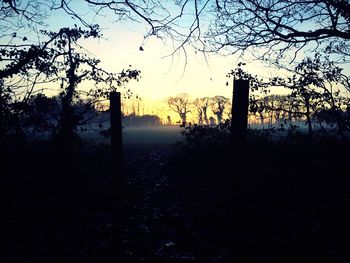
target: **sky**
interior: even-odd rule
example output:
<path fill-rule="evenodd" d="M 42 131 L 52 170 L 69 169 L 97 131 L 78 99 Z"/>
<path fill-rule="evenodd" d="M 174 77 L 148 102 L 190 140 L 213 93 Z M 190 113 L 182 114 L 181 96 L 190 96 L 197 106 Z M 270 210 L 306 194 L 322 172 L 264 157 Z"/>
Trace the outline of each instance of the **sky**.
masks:
<path fill-rule="evenodd" d="M 141 78 L 139 82 L 130 83 L 128 86 L 135 93 L 145 100 L 162 100 L 169 96 L 175 96 L 180 93 L 186 92 L 193 98 L 199 97 L 221 95 L 231 98 L 232 90 L 232 80 L 226 77 L 227 73 L 234 69 L 241 60 L 236 56 L 205 55 L 194 51 L 191 47 L 186 48 L 187 55 L 181 52 L 171 55 L 175 48 L 170 38 L 166 40 L 155 37 L 151 37 L 144 41 L 144 36 L 148 30 L 144 23 L 116 22 L 115 15 L 106 13 L 106 16 L 93 17 L 92 13 L 78 5 L 78 1 L 75 7 L 88 19 L 93 22 L 98 22 L 102 29 L 103 37 L 98 40 L 94 39 L 81 42 L 84 47 L 95 56 L 101 60 L 101 65 L 108 70 L 115 72 L 119 72 L 124 68 L 132 67 L 141 71 Z M 56 13 L 48 19 L 48 23 L 57 29 L 63 26 L 71 26 L 76 22 L 65 15 L 61 13 Z M 260 73 L 264 72 L 266 77 L 273 76 L 272 72 L 257 63 L 246 66 L 250 72 Z M 142 45 L 143 51 L 138 50 Z M 227 81 L 229 81 L 229 85 L 225 86 Z"/>
<path fill-rule="evenodd" d="M 82 14 L 93 22 L 98 22 L 102 30 L 103 37 L 99 39 L 89 39 L 78 42 L 95 57 L 101 60 L 101 66 L 105 69 L 112 72 L 119 72 L 129 67 L 141 70 L 141 80 L 128 83 L 126 89 L 131 89 L 133 93 L 142 99 L 142 109 L 141 113 L 158 114 L 165 119 L 168 114 L 174 119 L 180 118 L 170 111 L 165 102 L 169 96 L 175 96 L 181 93 L 187 93 L 193 99 L 200 97 L 211 97 L 219 95 L 232 98 L 233 80 L 226 76 L 241 60 L 237 56 L 222 56 L 197 52 L 191 47 L 186 47 L 186 55 L 182 52 L 173 53 L 175 46 L 171 39 L 162 39 L 155 37 L 144 39 L 147 29 L 146 25 L 142 23 L 122 22 L 116 22 L 115 17 L 111 14 L 105 16 L 95 17 L 87 9 L 80 9 Z M 62 12 L 57 12 L 50 16 L 47 22 L 54 31 L 62 27 L 73 26 L 75 21 Z M 273 72 L 258 68 L 262 65 L 252 64 L 247 67 L 249 71 L 261 73 L 265 72 L 266 77 L 272 76 Z M 144 51 L 139 51 L 141 45 Z"/>
<path fill-rule="evenodd" d="M 102 29 L 103 38 L 99 39 L 84 40 L 80 42 L 93 56 L 101 60 L 101 66 L 110 72 L 119 72 L 129 67 L 140 70 L 141 74 L 140 80 L 130 82 L 127 87 L 131 89 L 133 93 L 141 98 L 147 113 L 156 113 L 160 111 L 166 111 L 165 115 L 170 114 L 164 102 L 168 96 L 175 96 L 180 93 L 188 93 L 192 99 L 199 97 L 211 97 L 220 95 L 231 98 L 233 81 L 225 76 L 243 60 L 236 55 L 221 56 L 217 54 L 206 54 L 198 53 L 191 47 L 186 48 L 186 56 L 182 51 L 171 55 L 175 48 L 171 39 L 160 39 L 156 37 L 150 37 L 145 41 L 144 36 L 147 31 L 146 23 L 116 22 L 116 17 L 109 12 L 97 17 L 83 5 L 81 0 L 71 1 L 72 7 L 88 21 L 93 23 L 97 22 Z M 46 22 L 50 30 L 57 30 L 62 27 L 73 27 L 75 23 L 80 24 L 62 11 L 51 12 Z M 259 62 L 249 61 L 244 69 L 253 74 L 257 74 L 262 77 L 271 78 L 278 74 L 276 70 Z M 144 51 L 139 51 L 141 45 Z"/>

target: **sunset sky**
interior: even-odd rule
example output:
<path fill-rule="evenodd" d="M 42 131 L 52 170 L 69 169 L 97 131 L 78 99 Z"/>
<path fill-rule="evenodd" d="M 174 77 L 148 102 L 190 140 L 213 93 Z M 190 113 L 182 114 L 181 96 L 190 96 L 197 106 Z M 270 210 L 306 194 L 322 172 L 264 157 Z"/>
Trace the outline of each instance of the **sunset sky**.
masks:
<path fill-rule="evenodd" d="M 188 93 L 191 98 L 220 95 L 231 98 L 232 90 L 232 79 L 227 79 L 226 74 L 236 67 L 238 63 L 244 61 L 236 55 L 220 56 L 216 54 L 204 54 L 195 52 L 190 46 L 186 48 L 187 56 L 182 52 L 172 53 L 176 47 L 171 39 L 161 39 L 154 37 L 144 39 L 147 29 L 146 23 L 124 22 L 116 22 L 116 17 L 111 13 L 106 12 L 97 17 L 80 1 L 71 1 L 74 10 L 79 10 L 79 14 L 90 23 L 97 23 L 101 26 L 103 35 L 101 39 L 84 40 L 80 42 L 92 55 L 101 60 L 101 66 L 110 72 L 118 72 L 130 66 L 141 71 L 141 78 L 139 82 L 134 81 L 127 85 L 134 93 L 142 98 L 143 107 L 147 109 L 145 113 L 164 111 L 168 110 L 164 102 L 168 96 L 175 96 L 180 93 Z M 48 25 L 47 29 L 54 31 L 62 27 L 72 27 L 79 23 L 61 10 L 50 13 L 46 21 Z M 259 62 L 254 62 L 248 59 L 245 69 L 251 73 L 267 78 L 277 76 L 276 70 Z M 300 51 L 300 58 L 305 55 Z M 138 49 L 143 46 L 143 52 Z M 229 85 L 225 86 L 228 80 Z"/>
<path fill-rule="evenodd" d="M 232 92 L 232 80 L 226 77 L 227 73 L 236 67 L 239 62 L 243 61 L 238 55 L 222 56 L 215 54 L 204 54 L 196 51 L 191 47 L 186 47 L 186 55 L 182 52 L 172 53 L 177 46 L 169 39 L 160 39 L 156 37 L 152 37 L 144 41 L 144 36 L 147 31 L 146 25 L 142 23 L 122 22 L 115 22 L 115 17 L 111 14 L 95 18 L 87 11 L 81 13 L 93 22 L 98 22 L 102 29 L 103 39 L 84 40 L 81 43 L 88 51 L 101 60 L 101 65 L 106 69 L 113 72 L 119 72 L 124 68 L 132 67 L 141 71 L 141 78 L 139 82 L 130 82 L 128 86 L 134 93 L 141 97 L 145 113 L 158 113 L 164 116 L 172 114 L 164 102 L 167 97 L 176 95 L 184 92 L 189 94 L 192 99 L 199 97 L 221 95 L 231 98 Z M 55 30 L 65 26 L 72 26 L 77 22 L 62 13 L 56 13 L 49 18 L 48 22 Z M 268 78 L 274 76 L 275 71 L 257 62 L 251 62 L 244 68 L 248 71 Z M 229 85 L 225 86 L 228 80 Z M 144 48 L 140 51 L 140 46 Z M 173 114 L 174 118 L 178 117 Z"/>
<path fill-rule="evenodd" d="M 99 39 L 89 39 L 78 42 L 95 57 L 101 60 L 101 66 L 110 72 L 118 72 L 130 66 L 141 71 L 141 77 L 138 82 L 132 81 L 126 86 L 142 99 L 140 113 L 157 114 L 164 118 L 169 114 L 175 119 L 179 117 L 170 111 L 165 102 L 166 98 L 170 96 L 175 96 L 180 93 L 188 93 L 191 99 L 199 97 L 221 95 L 231 98 L 232 90 L 232 79 L 227 79 L 226 74 L 236 67 L 241 60 L 237 56 L 223 56 L 198 53 L 191 47 L 186 47 L 186 56 L 182 51 L 172 54 L 176 46 L 171 39 L 161 39 L 154 37 L 144 39 L 147 29 L 146 24 L 131 22 L 116 22 L 114 14 L 103 13 L 103 16 L 95 17 L 91 11 L 79 4 L 80 0 L 73 3 L 87 21 L 99 24 L 102 29 L 103 38 Z M 58 30 L 63 27 L 73 27 L 77 22 L 62 11 L 56 11 L 50 15 L 46 21 L 50 30 Z M 256 73 L 264 73 L 266 77 L 273 76 L 273 72 L 254 63 L 247 65 L 246 69 Z M 144 48 L 140 52 L 140 46 Z M 225 86 L 228 80 L 229 85 Z"/>

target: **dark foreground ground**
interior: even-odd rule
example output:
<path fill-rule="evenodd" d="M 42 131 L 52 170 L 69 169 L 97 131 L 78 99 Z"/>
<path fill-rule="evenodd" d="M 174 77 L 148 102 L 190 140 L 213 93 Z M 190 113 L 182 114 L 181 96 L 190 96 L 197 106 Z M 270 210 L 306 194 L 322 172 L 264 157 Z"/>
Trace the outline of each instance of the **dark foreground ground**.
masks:
<path fill-rule="evenodd" d="M 85 146 L 70 156 L 57 156 L 55 150 L 44 147 L 20 146 L 8 149 L 2 157 L 1 174 L 1 247 L 0 262 L 236 262 L 350 262 L 350 196 L 349 145 L 332 143 L 288 145 L 282 144 L 249 145 L 244 149 L 238 149 L 228 145 L 204 147 L 199 149 L 179 147 L 167 144 L 130 144 L 125 147 L 124 169 L 117 168 L 110 160 L 107 147 Z"/>

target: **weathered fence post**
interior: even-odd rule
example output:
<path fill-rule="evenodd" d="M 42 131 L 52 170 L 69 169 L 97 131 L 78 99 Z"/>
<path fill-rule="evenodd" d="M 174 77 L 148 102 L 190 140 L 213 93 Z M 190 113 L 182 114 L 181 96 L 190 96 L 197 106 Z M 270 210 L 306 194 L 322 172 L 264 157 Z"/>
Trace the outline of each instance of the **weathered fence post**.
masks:
<path fill-rule="evenodd" d="M 249 80 L 234 80 L 233 88 L 232 109 L 232 113 L 231 134 L 232 142 L 237 145 L 243 144 L 246 142 L 247 136 L 248 111 L 249 101 Z"/>
<path fill-rule="evenodd" d="M 230 191 L 229 197 L 228 212 L 229 230 L 231 238 L 229 246 L 233 256 L 245 248 L 241 240 L 243 234 L 242 227 L 246 226 L 246 220 L 248 219 L 244 202 L 245 195 L 249 186 L 250 173 L 247 173 L 248 150 L 246 146 L 248 117 L 249 93 L 249 80 L 234 80 L 233 86 L 231 132 L 231 139 L 232 145 L 230 153 L 232 157 L 232 165 L 230 165 L 230 178 L 228 183 Z"/>
<path fill-rule="evenodd" d="M 122 161 L 122 128 L 121 107 L 121 99 L 120 92 L 110 92 L 110 117 L 111 139 L 111 148 L 112 158 L 113 162 L 119 165 Z"/>

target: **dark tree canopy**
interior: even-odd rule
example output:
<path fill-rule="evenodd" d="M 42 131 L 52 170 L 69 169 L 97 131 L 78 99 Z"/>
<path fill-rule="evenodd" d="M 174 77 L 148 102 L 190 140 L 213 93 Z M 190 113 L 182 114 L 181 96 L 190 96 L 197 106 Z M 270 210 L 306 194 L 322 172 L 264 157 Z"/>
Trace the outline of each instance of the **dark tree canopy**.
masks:
<path fill-rule="evenodd" d="M 350 38 L 350 2 L 346 0 L 242 0 L 188 0 L 166 1 L 152 0 L 148 1 L 136 0 L 113 1 L 97 0 L 82 0 L 78 4 L 86 11 L 88 7 L 95 15 L 108 15 L 118 21 L 124 20 L 145 23 L 148 27 L 145 37 L 156 35 L 162 37 L 171 37 L 175 45 L 175 51 L 183 48 L 188 44 L 193 45 L 200 50 L 214 52 L 225 50 L 231 52 L 243 51 L 251 47 L 257 47 L 262 48 L 257 56 L 262 57 L 269 55 L 276 59 L 283 57 L 287 51 L 293 51 L 296 55 L 299 50 L 311 44 L 309 48 L 340 54 L 347 57 L 350 53 L 347 42 Z M 44 18 L 58 10 L 63 11 L 85 26 L 90 26 L 90 20 L 77 7 L 76 2 L 63 0 L 29 1 L 7 0 L 1 3 L 0 16 L 4 22 L 0 29 L 4 35 L 10 29 L 21 24 L 36 23 L 42 23 Z M 14 22 L 13 18 L 20 18 Z"/>
<path fill-rule="evenodd" d="M 132 79 L 138 79 L 139 71 L 130 69 L 117 73 L 109 72 L 100 67 L 100 60 L 91 56 L 78 42 L 82 39 L 101 38 L 100 30 L 98 25 L 88 23 L 70 8 L 72 1 L 57 1 L 53 0 L 39 1 L 24 1 L 9 0 L 0 2 L 0 17 L 2 21 L 0 28 L 0 125 L 0 135 L 1 139 L 15 134 L 18 138 L 18 134 L 23 133 L 22 124 L 26 114 L 25 109 L 32 96 L 36 94 L 42 94 L 47 86 L 51 90 L 59 91 L 60 109 L 60 116 L 58 126 L 60 136 L 69 144 L 73 139 L 75 131 L 81 120 L 73 107 L 77 100 L 85 99 L 85 105 L 91 105 L 100 98 L 105 97 L 109 91 L 119 88 Z M 55 30 L 53 25 L 45 25 L 47 17 L 54 14 L 56 10 L 64 11 L 69 15 L 74 17 L 77 24 L 81 23 L 84 27 L 76 25 Z M 95 87 L 91 89 L 78 89 L 78 85 L 85 80 Z M 131 94 L 127 90 L 127 95 Z"/>
<path fill-rule="evenodd" d="M 350 3 L 346 0 L 319 0 L 315 1 L 311 0 L 303 1 L 298 0 L 294 1 L 288 0 L 258 0 L 239 0 L 235 1 L 218 1 L 217 12 L 217 17 L 214 25 L 211 26 L 208 36 L 213 47 L 216 51 L 227 46 L 244 50 L 249 47 L 261 47 L 266 48 L 265 53 L 276 52 L 279 56 L 289 49 L 297 51 L 309 43 L 313 42 L 317 46 L 326 43 L 325 47 L 331 50 L 344 54 L 348 54 L 347 46 L 345 45 L 346 41 L 350 39 Z"/>

